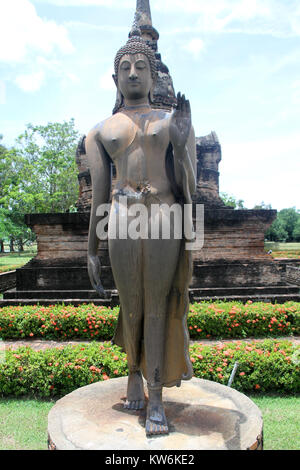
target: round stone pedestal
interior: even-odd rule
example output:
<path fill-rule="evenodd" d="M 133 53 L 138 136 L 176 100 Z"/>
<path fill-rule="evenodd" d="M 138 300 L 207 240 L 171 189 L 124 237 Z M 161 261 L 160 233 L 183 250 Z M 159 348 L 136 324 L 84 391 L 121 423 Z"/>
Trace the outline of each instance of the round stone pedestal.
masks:
<path fill-rule="evenodd" d="M 169 435 L 164 436 L 146 437 L 144 425 L 147 410 L 133 411 L 122 409 L 126 394 L 127 378 L 117 378 L 80 388 L 59 400 L 50 411 L 48 418 L 49 449 L 66 450 L 80 449 L 85 450 L 193 450 L 262 450 L 263 423 L 260 411 L 254 403 L 244 395 L 231 388 L 212 382 L 195 378 L 182 384 L 180 388 L 164 388 L 163 395 L 165 411 L 169 426 Z"/>

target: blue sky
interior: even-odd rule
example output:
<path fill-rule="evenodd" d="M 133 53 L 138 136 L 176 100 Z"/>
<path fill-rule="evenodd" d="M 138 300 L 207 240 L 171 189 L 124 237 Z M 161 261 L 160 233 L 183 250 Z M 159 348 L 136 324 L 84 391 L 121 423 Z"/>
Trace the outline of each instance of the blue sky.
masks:
<path fill-rule="evenodd" d="M 295 206 L 299 209 L 300 111 L 300 1 L 295 0 L 151 0 L 153 26 L 160 32 L 159 50 L 172 75 L 175 90 L 185 93 L 191 101 L 194 126 L 198 137 L 206 135 L 215 130 L 222 146 L 222 161 L 220 165 L 220 190 L 245 201 L 246 207 L 250 208 L 263 201 L 278 209 Z M 76 127 L 84 135 L 97 123 L 110 116 L 115 100 L 115 88 L 112 78 L 114 56 L 121 45 L 125 43 L 131 26 L 136 4 L 136 0 L 0 0 L 0 130 L 6 145 L 13 145 L 15 138 L 23 132 L 27 123 L 42 124 L 74 118 Z"/>

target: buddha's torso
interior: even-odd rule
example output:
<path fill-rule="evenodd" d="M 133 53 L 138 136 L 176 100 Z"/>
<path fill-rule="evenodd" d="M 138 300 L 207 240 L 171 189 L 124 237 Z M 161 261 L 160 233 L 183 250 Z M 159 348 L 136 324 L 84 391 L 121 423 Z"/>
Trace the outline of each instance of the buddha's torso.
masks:
<path fill-rule="evenodd" d="M 167 149 L 170 141 L 169 134 L 169 129 L 171 114 L 167 112 L 159 110 L 153 110 L 150 108 L 131 110 L 124 109 L 102 123 L 99 130 L 99 137 L 102 144 L 116 167 L 117 179 L 113 194 L 115 194 L 121 191 L 134 192 L 150 193 L 165 202 L 174 200 L 169 179 L 166 172 L 166 166 L 165 162 Z"/>

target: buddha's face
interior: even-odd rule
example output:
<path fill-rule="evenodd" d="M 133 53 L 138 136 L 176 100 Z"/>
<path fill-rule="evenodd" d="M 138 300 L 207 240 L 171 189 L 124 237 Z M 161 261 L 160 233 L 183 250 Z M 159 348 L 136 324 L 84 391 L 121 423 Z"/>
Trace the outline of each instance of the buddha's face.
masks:
<path fill-rule="evenodd" d="M 126 54 L 121 58 L 118 71 L 118 87 L 125 99 L 132 100 L 139 100 L 148 97 L 153 84 L 150 65 L 148 58 L 143 54 Z"/>

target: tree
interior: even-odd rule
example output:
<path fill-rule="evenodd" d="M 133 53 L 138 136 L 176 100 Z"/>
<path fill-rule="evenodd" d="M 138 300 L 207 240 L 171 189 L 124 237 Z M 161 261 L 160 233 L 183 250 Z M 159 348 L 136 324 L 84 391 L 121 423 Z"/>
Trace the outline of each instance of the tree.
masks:
<path fill-rule="evenodd" d="M 263 200 L 261 203 L 254 206 L 253 209 L 256 210 L 271 210 L 272 208 L 271 204 L 265 204 Z"/>
<path fill-rule="evenodd" d="M 79 136 L 78 132 L 74 128 L 74 121 L 72 118 L 69 122 L 59 123 L 50 123 L 45 126 L 35 126 L 29 124 L 24 134 L 17 139 L 16 147 L 19 172 L 18 190 L 21 190 L 19 199 L 22 203 L 23 208 L 32 213 L 65 212 L 76 203 L 78 195 L 78 189 L 77 168 L 75 160 L 76 147 Z"/>
<path fill-rule="evenodd" d="M 4 251 L 4 241 L 6 240 L 8 232 L 7 229 L 7 214 L 3 206 L 4 189 L 5 185 L 5 180 L 7 173 L 7 166 L 6 157 L 8 150 L 1 142 L 4 136 L 0 134 L 0 252 L 3 253 Z"/>
<path fill-rule="evenodd" d="M 49 123 L 45 126 L 35 126 L 28 124 L 26 130 L 16 141 L 15 147 L 5 151 L 0 167 L 0 176 L 2 187 L 0 195 L 0 207 L 2 211 L 2 228 L 9 235 L 11 242 L 16 241 L 22 251 L 23 242 L 32 239 L 32 233 L 24 222 L 24 215 L 30 213 L 40 213 L 67 212 L 75 203 L 78 196 L 78 189 L 77 168 L 75 158 L 76 147 L 79 135 L 74 128 L 74 121 L 72 118 L 69 122 L 59 123 Z"/>
<path fill-rule="evenodd" d="M 279 211 L 276 219 L 266 233 L 266 238 L 271 241 L 278 241 L 289 242 L 300 239 L 300 214 L 294 206 L 293 208 L 283 209 Z"/>
<path fill-rule="evenodd" d="M 238 200 L 232 195 L 230 195 L 226 193 L 220 193 L 220 196 L 226 206 L 231 207 L 234 209 L 245 209 L 244 205 L 244 201 L 240 199 Z"/>
<path fill-rule="evenodd" d="M 279 242 L 284 242 L 288 239 L 288 234 L 282 221 L 277 217 L 265 234 L 265 238 L 270 241 Z"/>
<path fill-rule="evenodd" d="M 300 241 L 300 217 L 299 217 L 294 227 L 294 229 L 292 235 L 294 240 L 296 241 Z"/>
<path fill-rule="evenodd" d="M 278 216 L 280 220 L 281 220 L 288 235 L 287 241 L 292 242 L 294 239 L 293 233 L 296 226 L 297 222 L 300 218 L 300 214 L 299 211 L 297 211 L 295 207 L 291 208 L 283 209 L 279 212 Z"/>

